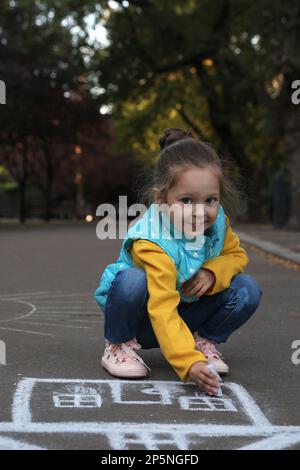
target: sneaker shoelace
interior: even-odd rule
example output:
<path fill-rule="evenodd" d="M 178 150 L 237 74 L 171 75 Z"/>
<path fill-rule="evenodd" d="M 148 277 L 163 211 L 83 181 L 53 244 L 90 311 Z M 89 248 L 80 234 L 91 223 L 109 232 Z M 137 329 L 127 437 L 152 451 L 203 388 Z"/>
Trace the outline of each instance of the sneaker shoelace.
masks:
<path fill-rule="evenodd" d="M 141 349 L 141 345 L 135 340 L 131 340 L 125 343 L 116 344 L 112 346 L 108 343 L 107 343 L 109 347 L 109 352 L 112 354 L 117 354 L 117 360 L 121 361 L 120 362 L 120 363 L 125 362 L 131 357 L 132 358 L 143 364 L 150 372 L 151 370 L 139 355 L 135 353 L 134 349 L 138 350 Z"/>

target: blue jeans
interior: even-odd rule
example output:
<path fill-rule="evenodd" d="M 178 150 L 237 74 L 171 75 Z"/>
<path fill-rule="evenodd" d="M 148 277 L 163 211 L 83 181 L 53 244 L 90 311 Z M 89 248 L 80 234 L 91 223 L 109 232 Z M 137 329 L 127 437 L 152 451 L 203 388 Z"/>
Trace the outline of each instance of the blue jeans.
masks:
<path fill-rule="evenodd" d="M 221 292 L 214 295 L 203 295 L 196 301 L 191 303 L 180 302 L 177 307 L 178 312 L 192 333 L 197 331 L 201 337 L 220 343 L 225 342 L 232 333 L 239 328 L 251 317 L 258 307 L 262 294 L 262 290 L 253 277 L 247 274 L 238 274 L 232 278 L 230 286 Z M 152 327 L 147 307 L 149 297 L 146 274 L 143 269 L 135 268 L 128 268 L 117 273 L 110 287 L 105 307 L 105 329 L 104 334 L 105 338 L 113 343 L 121 343 L 136 338 L 144 349 L 158 348 L 159 345 Z"/>

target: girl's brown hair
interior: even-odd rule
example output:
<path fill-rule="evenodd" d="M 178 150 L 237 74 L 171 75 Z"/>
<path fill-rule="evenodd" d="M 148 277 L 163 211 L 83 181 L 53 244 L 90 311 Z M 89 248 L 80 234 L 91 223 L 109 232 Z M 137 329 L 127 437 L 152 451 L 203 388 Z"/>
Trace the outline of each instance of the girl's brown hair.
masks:
<path fill-rule="evenodd" d="M 139 190 L 139 202 L 145 203 L 148 206 L 154 202 L 154 197 L 153 188 L 160 190 L 165 201 L 167 193 L 176 183 L 179 177 L 182 173 L 183 168 L 187 169 L 192 167 L 205 168 L 210 167 L 215 170 L 219 179 L 220 187 L 220 202 L 226 214 L 231 218 L 236 218 L 240 212 L 242 200 L 242 194 L 233 180 L 235 176 L 235 169 L 230 161 L 221 160 L 216 151 L 209 143 L 200 141 L 192 131 L 191 129 L 185 130 L 178 128 L 167 128 L 159 138 L 159 143 L 161 151 L 157 159 L 151 172 L 149 181 L 143 184 L 143 188 Z"/>

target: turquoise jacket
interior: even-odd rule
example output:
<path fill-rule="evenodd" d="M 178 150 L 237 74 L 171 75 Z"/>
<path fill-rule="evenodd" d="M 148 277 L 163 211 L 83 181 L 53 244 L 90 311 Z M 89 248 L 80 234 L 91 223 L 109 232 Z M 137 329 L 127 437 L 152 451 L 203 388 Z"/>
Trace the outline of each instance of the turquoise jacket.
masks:
<path fill-rule="evenodd" d="M 160 209 L 158 204 L 153 203 L 139 220 L 132 226 L 128 230 L 123 242 L 119 257 L 116 262 L 108 265 L 102 274 L 98 288 L 95 290 L 94 297 L 104 312 L 107 296 L 111 283 L 118 272 L 129 267 L 136 267 L 130 253 L 130 249 L 134 240 L 141 239 L 148 240 L 157 244 L 169 255 L 175 265 L 177 272 L 176 288 L 180 295 L 181 301 L 188 302 L 193 302 L 200 299 L 195 296 L 185 296 L 181 289 L 181 285 L 195 274 L 207 260 L 220 255 L 223 247 L 226 229 L 226 220 L 224 211 L 221 205 L 219 208 L 218 215 L 214 223 L 201 237 L 199 236 L 189 239 L 184 236 L 180 240 L 180 233 Z"/>

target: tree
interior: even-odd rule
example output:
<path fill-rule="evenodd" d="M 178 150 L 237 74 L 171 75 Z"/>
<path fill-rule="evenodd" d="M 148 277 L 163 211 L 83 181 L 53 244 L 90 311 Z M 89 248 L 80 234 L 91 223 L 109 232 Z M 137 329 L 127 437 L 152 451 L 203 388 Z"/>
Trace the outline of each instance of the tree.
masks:
<path fill-rule="evenodd" d="M 85 42 L 85 36 L 76 36 L 71 32 L 72 20 L 80 24 L 86 11 L 74 1 L 71 9 L 71 2 L 51 2 L 47 1 L 31 2 L 24 0 L 13 2 L 6 0 L 0 4 L 0 42 L 1 48 L 0 75 L 7 84 L 7 105 L 1 106 L 0 127 L 1 147 L 0 152 L 2 161 L 7 167 L 19 185 L 20 205 L 20 219 L 23 223 L 26 218 L 26 192 L 29 181 L 38 181 L 45 200 L 45 219 L 49 220 L 53 185 L 55 173 L 58 169 L 56 151 L 59 145 L 71 146 L 76 145 L 76 135 L 83 121 L 87 124 L 99 118 L 97 101 L 90 92 L 92 78 L 88 74 L 87 59 L 90 53 Z M 66 152 L 63 158 L 70 158 L 70 153 Z M 81 49 L 85 45 L 85 52 Z"/>
<path fill-rule="evenodd" d="M 269 186 L 284 157 L 291 160 L 291 155 L 284 155 L 284 142 L 288 139 L 289 130 L 281 124 L 282 104 L 276 93 L 276 76 L 282 69 L 276 58 L 286 48 L 283 44 L 290 41 L 292 18 L 289 8 L 294 14 L 298 7 L 296 0 L 286 3 L 275 1 L 250 2 L 246 0 L 160 1 L 132 1 L 124 2 L 118 1 L 119 7 L 112 9 L 109 2 L 102 1 L 110 45 L 95 55 L 96 64 L 101 65 L 101 83 L 107 90 L 107 101 L 114 103 L 114 115 L 123 115 L 121 128 L 132 143 L 137 128 L 131 125 L 139 109 L 140 136 L 138 140 L 152 138 L 158 122 L 166 121 L 171 109 L 177 109 L 177 117 L 182 123 L 197 129 L 209 128 L 211 139 L 224 157 L 233 159 L 247 183 L 247 190 L 249 201 L 249 215 L 256 218 L 258 214 L 266 215 L 265 201 Z M 195 112 L 195 105 L 202 102 L 199 112 Z M 282 27 L 282 18 L 286 18 L 287 27 Z M 194 97 L 186 101 L 186 96 Z M 287 112 L 290 117 L 290 108 Z"/>

